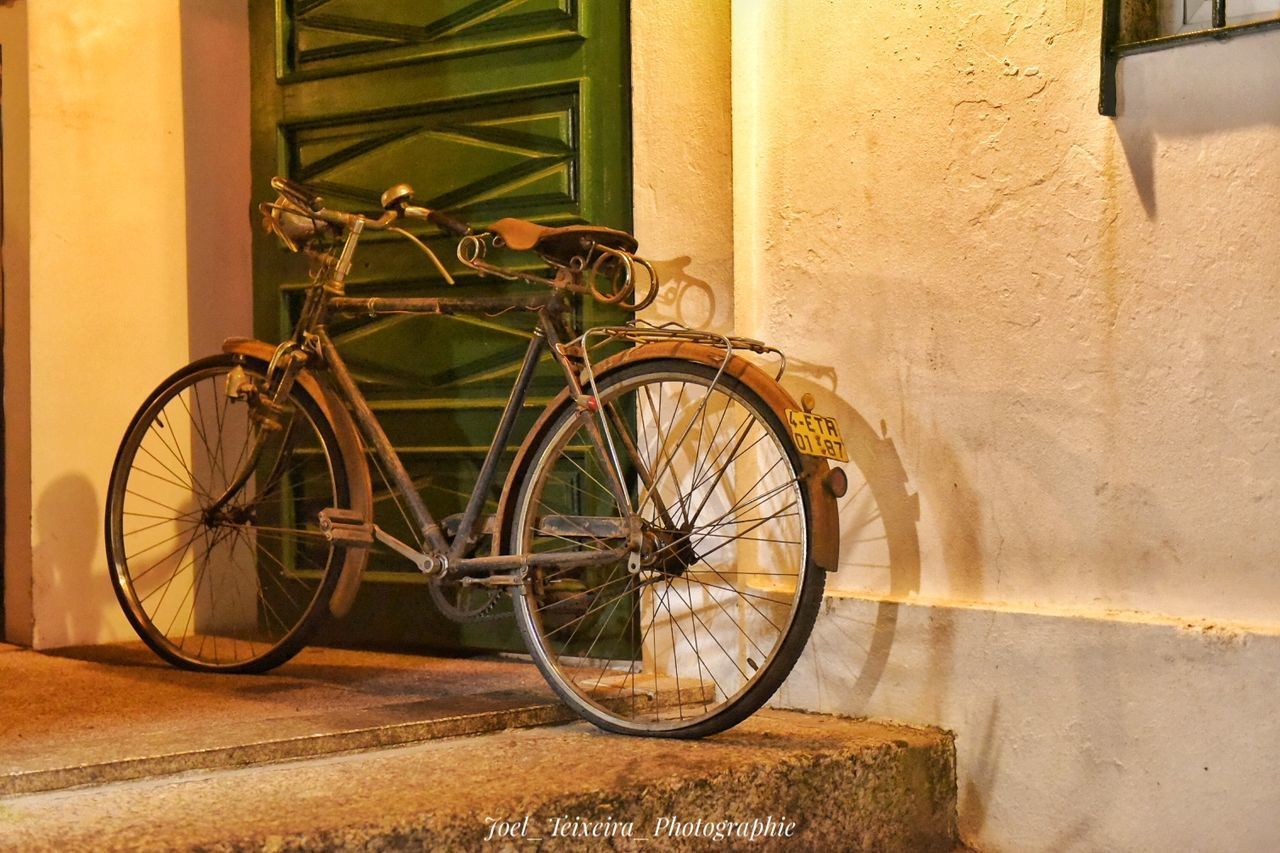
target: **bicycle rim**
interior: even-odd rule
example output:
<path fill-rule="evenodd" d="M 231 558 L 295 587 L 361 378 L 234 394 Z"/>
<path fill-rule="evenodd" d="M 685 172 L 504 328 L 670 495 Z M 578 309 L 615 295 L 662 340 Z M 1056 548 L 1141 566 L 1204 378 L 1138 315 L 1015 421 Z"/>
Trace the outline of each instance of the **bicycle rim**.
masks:
<path fill-rule="evenodd" d="M 256 362 L 225 356 L 199 361 L 172 377 L 143 405 L 126 434 L 113 471 L 107 514 L 107 545 L 117 597 L 138 634 L 153 650 L 176 665 L 197 669 L 248 672 L 269 669 L 294 655 L 323 616 L 339 571 L 341 552 L 325 539 L 318 525 L 319 511 L 347 503 L 347 485 L 331 430 L 315 403 L 295 389 L 270 428 L 256 426 L 250 401 L 228 394 L 229 375 L 239 366 L 248 382 L 261 383 L 264 371 Z M 246 469 L 249 475 L 220 508 L 216 505 Z"/>

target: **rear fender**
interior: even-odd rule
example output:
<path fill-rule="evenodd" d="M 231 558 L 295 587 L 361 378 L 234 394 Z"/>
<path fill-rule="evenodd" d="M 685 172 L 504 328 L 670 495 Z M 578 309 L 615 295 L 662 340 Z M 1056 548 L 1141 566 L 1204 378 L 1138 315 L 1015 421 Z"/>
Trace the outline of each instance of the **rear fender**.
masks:
<path fill-rule="evenodd" d="M 340 450 L 349 487 L 350 506 L 345 508 L 358 512 L 365 521 L 371 521 L 373 503 L 371 479 L 365 459 L 365 450 L 356 425 L 341 401 L 309 372 L 301 371 L 296 380 L 317 403 L 333 430 Z M 336 617 L 343 617 L 349 611 L 355 599 L 368 558 L 369 550 L 365 548 L 347 548 L 340 576 L 329 604 L 330 613 Z M 244 355 L 269 364 L 277 347 L 264 341 L 232 336 L 223 342 L 222 350 L 227 353 Z"/>
<path fill-rule="evenodd" d="M 825 482 L 831 469 L 826 459 L 802 454 L 797 450 L 802 466 L 802 481 L 808 495 L 813 521 L 812 553 L 815 564 L 829 572 L 837 571 L 840 548 L 840 534 L 836 498 L 826 489 Z M 504 486 L 499 504 L 494 540 L 495 553 L 500 553 L 509 543 L 516 488 L 526 474 L 535 449 L 549 428 L 554 417 L 569 401 L 569 392 L 566 388 L 548 405 L 521 445 Z M 597 381 L 617 370 L 634 363 L 672 358 L 696 362 L 718 368 L 724 360 L 724 350 L 681 340 L 640 345 L 593 365 Z M 724 372 L 733 376 L 757 393 L 785 427 L 788 421 L 784 410 L 802 408 L 774 379 L 747 359 L 736 355 L 730 357 Z M 794 442 L 788 431 L 785 440 Z"/>

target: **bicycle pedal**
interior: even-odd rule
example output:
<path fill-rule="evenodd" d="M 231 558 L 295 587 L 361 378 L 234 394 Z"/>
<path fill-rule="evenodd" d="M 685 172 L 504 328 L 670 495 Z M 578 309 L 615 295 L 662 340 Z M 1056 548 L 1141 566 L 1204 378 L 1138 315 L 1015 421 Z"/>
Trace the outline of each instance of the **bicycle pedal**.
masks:
<path fill-rule="evenodd" d="M 319 512 L 319 526 L 327 540 L 358 546 L 371 546 L 374 541 L 374 525 L 364 519 L 360 513 L 354 510 L 338 508 L 328 508 Z"/>

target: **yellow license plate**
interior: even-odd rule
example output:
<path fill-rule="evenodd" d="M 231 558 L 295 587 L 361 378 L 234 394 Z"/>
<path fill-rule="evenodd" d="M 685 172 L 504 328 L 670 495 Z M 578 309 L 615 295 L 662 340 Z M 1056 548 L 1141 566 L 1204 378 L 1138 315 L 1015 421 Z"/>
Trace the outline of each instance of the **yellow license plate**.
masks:
<path fill-rule="evenodd" d="M 843 462 L 849 461 L 844 441 L 834 418 L 787 408 L 785 412 L 795 442 L 800 452 L 804 454 L 828 458 Z"/>

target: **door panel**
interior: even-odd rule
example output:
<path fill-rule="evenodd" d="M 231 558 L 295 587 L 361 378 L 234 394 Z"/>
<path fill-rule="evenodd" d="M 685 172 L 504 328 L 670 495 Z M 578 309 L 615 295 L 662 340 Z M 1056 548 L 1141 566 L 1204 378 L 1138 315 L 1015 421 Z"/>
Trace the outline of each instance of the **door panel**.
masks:
<path fill-rule="evenodd" d="M 380 193 L 393 183 L 410 182 L 422 204 L 451 211 L 477 225 L 511 215 L 550 224 L 589 222 L 630 230 L 630 166 L 627 4 L 611 0 L 274 0 L 251 0 L 254 63 L 253 178 L 261 196 L 273 174 L 287 175 L 319 188 L 333 205 L 375 210 Z M 351 319 L 330 331 L 437 519 L 461 511 L 532 332 L 531 316 L 513 312 L 494 317 L 391 317 Z M 330 640 L 452 647 L 519 648 L 510 620 L 457 627 L 436 615 L 422 579 L 405 561 L 377 556 L 351 615 L 335 625 Z M 441 295 L 451 292 L 415 247 L 391 234 L 365 237 L 347 286 L 349 295 Z M 283 252 L 261 234 L 255 244 L 255 328 L 258 336 L 277 341 L 292 327 L 307 280 L 306 260 Z M 410 230 L 436 250 L 468 293 L 521 293 L 531 287 L 464 274 L 454 256 L 455 242 L 433 227 L 415 224 Z M 517 429 L 517 440 L 561 382 L 552 363 L 544 360 Z M 375 472 L 377 521 L 402 538 L 410 535 L 385 487 Z M 619 315 L 593 304 L 575 307 L 578 326 L 617 321 Z"/>
<path fill-rule="evenodd" d="M 281 41 L 281 52 L 287 73 L 318 74 L 341 74 L 415 61 L 447 58 L 582 38 L 576 1 L 570 0 L 489 0 L 381 0 L 376 4 L 363 0 L 331 0 L 327 2 L 296 2 L 289 22 L 293 39 Z M 281 30 L 286 39 L 290 30 Z"/>

